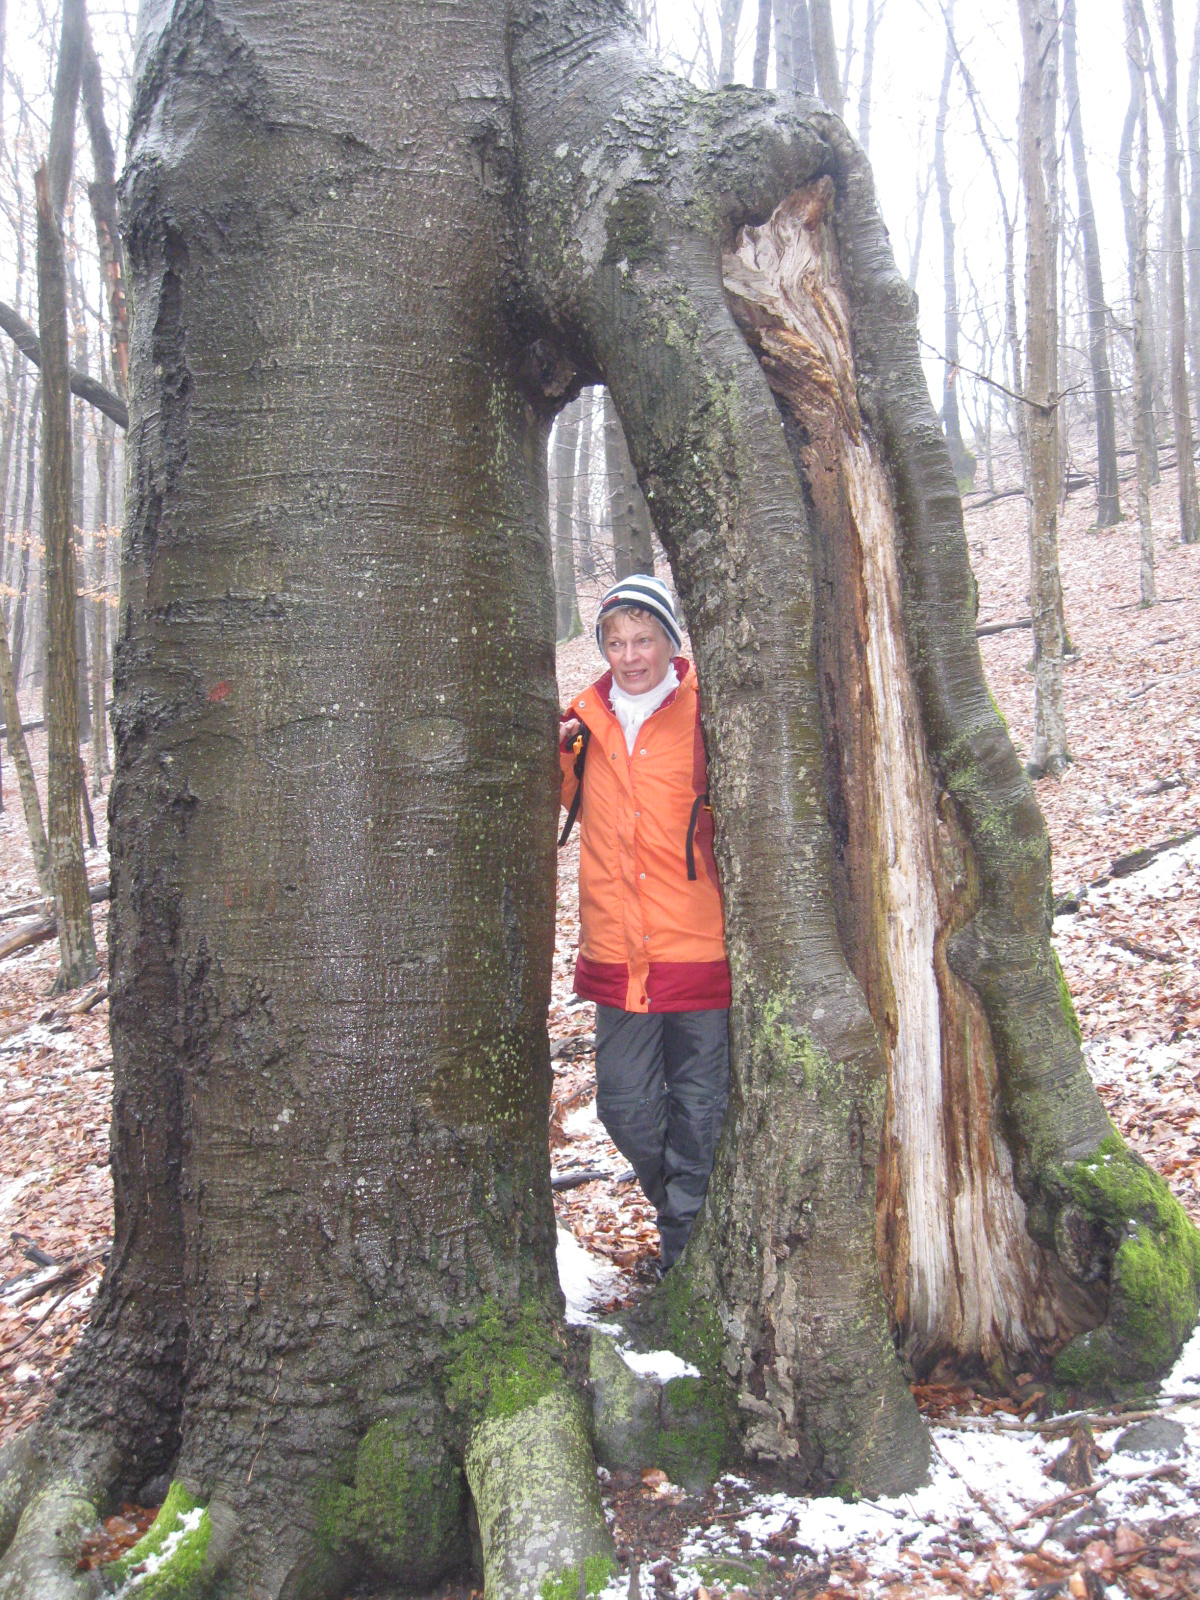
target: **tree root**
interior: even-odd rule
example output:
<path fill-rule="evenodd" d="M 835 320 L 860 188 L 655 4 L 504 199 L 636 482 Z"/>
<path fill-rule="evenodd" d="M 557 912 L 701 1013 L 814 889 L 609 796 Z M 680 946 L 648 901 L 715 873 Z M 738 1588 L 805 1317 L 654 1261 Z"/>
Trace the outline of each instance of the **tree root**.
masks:
<path fill-rule="evenodd" d="M 487 1600 L 529 1600 L 540 1593 L 544 1600 L 574 1600 L 580 1589 L 580 1566 L 588 1593 L 603 1587 L 610 1569 L 614 1546 L 604 1518 L 583 1405 L 577 1395 L 558 1388 L 510 1416 L 487 1416 L 474 1429 L 466 1457 L 467 1477 L 475 1502 L 483 1548 Z"/>
<path fill-rule="evenodd" d="M 96 1521 L 101 1501 L 92 1473 L 64 1473 L 35 1489 L 24 1506 L 14 1535 L 0 1566 L 0 1600 L 77 1600 L 103 1592 L 99 1575 L 77 1573 L 76 1568 L 83 1537 Z"/>

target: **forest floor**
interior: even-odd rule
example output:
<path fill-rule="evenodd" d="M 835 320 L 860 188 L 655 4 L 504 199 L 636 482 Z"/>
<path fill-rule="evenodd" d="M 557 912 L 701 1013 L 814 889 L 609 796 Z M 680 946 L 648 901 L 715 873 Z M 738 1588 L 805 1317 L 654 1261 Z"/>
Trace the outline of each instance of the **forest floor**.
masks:
<path fill-rule="evenodd" d="M 1165 533 L 1158 554 L 1159 607 L 1139 610 L 1136 528 L 1092 532 L 1086 495 L 1070 499 L 1059 529 L 1066 618 L 1075 653 L 1066 670 L 1067 719 L 1075 761 L 1063 778 L 1037 784 L 1053 842 L 1055 895 L 1064 903 L 1054 936 L 1080 1019 L 1089 1067 L 1112 1117 L 1130 1143 L 1160 1170 L 1200 1224 L 1200 553 Z M 1200 1594 L 1200 1339 L 1165 1387 L 1186 1430 L 1177 1455 L 1116 1452 L 1118 1424 L 1095 1421 L 1096 1452 L 1078 1438 L 1066 1481 L 1043 1476 L 1064 1445 L 1062 1425 L 1040 1423 L 1037 1386 L 1007 1394 L 938 1376 L 915 1391 L 936 1429 L 934 1484 L 899 1503 L 789 1499 L 745 1479 L 725 1478 L 705 1497 L 688 1496 L 657 1474 L 607 1480 L 604 1491 L 620 1545 L 640 1554 L 642 1600 L 694 1593 L 821 1597 L 1018 1594 L 1100 1600 L 1105 1584 L 1145 1600 Z M 36 1417 L 85 1322 L 112 1227 L 107 1131 L 112 1078 L 106 1001 L 79 1015 L 49 995 L 59 961 L 53 940 L 0 960 L 0 1442 Z M 550 1030 L 555 1081 L 550 1135 L 564 1281 L 578 1318 L 599 1316 L 641 1292 L 658 1245 L 652 1211 L 595 1117 L 592 1007 L 575 1002 L 570 988 L 578 930 L 577 837 L 561 857 Z M 1025 505 L 1016 497 L 967 514 L 968 543 L 980 588 L 980 624 L 1027 616 Z M 1021 755 L 1030 747 L 1033 703 L 1029 632 L 1013 629 L 979 641 L 991 688 Z M 14 769 L 4 749 L 0 864 L 0 938 L 27 925 L 10 911 L 37 897 Z M 600 674 L 591 630 L 559 650 L 559 687 L 564 699 Z M 107 872 L 105 800 L 95 803 L 99 848 L 87 855 L 93 884 Z M 1153 497 L 1157 528 L 1177 527 L 1173 477 Z M 28 735 L 44 795 L 45 735 Z M 103 965 L 108 907 L 93 908 Z M 1146 862 L 1128 858 L 1172 840 L 1180 842 Z M 31 1249 L 54 1261 L 35 1281 Z"/>

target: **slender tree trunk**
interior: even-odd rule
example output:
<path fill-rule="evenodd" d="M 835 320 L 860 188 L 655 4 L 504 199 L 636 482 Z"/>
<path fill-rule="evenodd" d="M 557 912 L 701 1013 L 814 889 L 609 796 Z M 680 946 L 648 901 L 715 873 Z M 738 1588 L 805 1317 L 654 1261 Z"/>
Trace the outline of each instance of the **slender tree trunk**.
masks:
<path fill-rule="evenodd" d="M 744 0 L 721 0 L 720 16 L 720 52 L 717 79 L 717 87 L 725 87 L 733 82 L 736 66 L 737 32 Z"/>
<path fill-rule="evenodd" d="M 80 92 L 93 160 L 94 178 L 88 189 L 109 308 L 113 376 L 116 392 L 122 398 L 126 398 L 129 342 L 129 321 L 117 207 L 115 153 L 106 120 L 102 79 L 89 25 L 86 21 Z"/>
<path fill-rule="evenodd" d="M 1098 232 L 1088 178 L 1077 65 L 1076 28 L 1076 0 L 1065 0 L 1063 15 L 1063 56 L 1068 125 L 1077 193 L 1087 295 L 1088 337 L 1096 418 L 1097 452 L 1097 526 L 1114 526 L 1121 518 L 1116 441 L 1115 409 L 1107 345 L 1107 318 Z"/>
<path fill-rule="evenodd" d="M 810 23 L 809 0 L 774 0 L 776 55 L 776 86 L 785 95 L 812 95 L 816 89 L 815 67 Z"/>
<path fill-rule="evenodd" d="M 878 24 L 877 0 L 867 0 L 863 50 L 863 62 L 858 104 L 858 139 L 865 152 L 869 152 L 871 104 L 876 35 Z"/>
<path fill-rule="evenodd" d="M 19 553 L 19 572 L 12 628 L 12 664 L 15 683 L 20 688 L 25 641 L 26 618 L 33 539 L 33 513 L 37 440 L 41 411 L 41 382 L 40 377 L 34 386 L 29 412 L 25 472 L 25 495 L 20 524 Z"/>
<path fill-rule="evenodd" d="M 37 241 L 39 328 L 42 350 L 42 526 L 45 557 L 48 772 L 47 825 L 60 949 L 59 991 L 68 990 L 90 979 L 96 971 L 96 951 L 80 824 L 78 678 L 75 643 L 76 601 L 66 277 L 60 219 L 70 175 L 84 25 L 83 0 L 65 0 L 48 157 L 37 178 Z"/>
<path fill-rule="evenodd" d="M 22 521 L 21 508 L 23 485 L 22 467 L 26 442 L 26 425 L 28 394 L 28 373 L 22 369 L 19 382 L 13 441 L 13 476 L 11 496 L 6 504 L 9 534 L 7 539 L 6 582 L 2 603 L 4 626 L 7 631 L 11 620 L 11 596 L 19 560 Z"/>
<path fill-rule="evenodd" d="M 105 701 L 105 684 L 107 657 L 107 592 L 106 587 L 109 466 L 113 448 L 113 426 L 110 419 L 104 417 L 97 426 L 95 443 L 96 485 L 91 584 L 94 590 L 92 610 L 91 686 L 92 700 L 92 772 L 93 796 L 103 792 L 103 778 L 110 772 Z"/>
<path fill-rule="evenodd" d="M 8 517 L 10 477 L 19 418 L 18 405 L 18 390 L 17 357 L 14 351 L 12 362 L 6 372 L 3 405 L 3 420 L 0 426 L 0 580 L 6 571 L 10 537 L 10 528 L 15 526 L 15 518 Z"/>
<path fill-rule="evenodd" d="M 593 539 L 592 490 L 592 473 L 595 389 L 588 387 L 583 389 L 580 396 L 579 447 L 573 493 L 572 510 L 573 526 L 579 530 L 580 541 L 590 547 Z"/>
<path fill-rule="evenodd" d="M 1200 541 L 1200 513 L 1194 457 L 1194 443 L 1187 369 L 1187 326 L 1181 183 L 1182 158 L 1178 135 L 1178 67 L 1173 0 L 1158 0 L 1166 72 L 1160 109 L 1165 152 L 1165 177 L 1164 224 L 1168 269 L 1168 321 L 1170 340 L 1171 403 L 1178 478 L 1181 539 L 1185 544 Z"/>
<path fill-rule="evenodd" d="M 1196 418 L 1200 421 L 1200 13 L 1198 11 L 1189 65 L 1187 99 L 1188 187 L 1188 277 L 1190 350 L 1192 365 L 1193 398 Z"/>
<path fill-rule="evenodd" d="M 1141 312 L 1143 335 L 1140 363 L 1135 353 L 1132 405 L 1135 438 L 1140 419 L 1148 471 L 1147 488 L 1161 481 L 1154 413 L 1154 336 L 1148 272 L 1148 237 L 1146 257 L 1140 256 L 1140 195 L 1135 191 L 1132 174 L 1134 148 L 1147 100 L 1140 28 L 1132 0 L 1125 0 L 1127 57 L 1132 92 L 1119 147 L 1118 173 L 1125 233 L 1131 320 L 1137 307 Z M 1138 282 L 1137 263 L 1141 260 L 1145 276 Z"/>
<path fill-rule="evenodd" d="M 4 712 L 10 756 L 16 769 L 35 874 L 41 892 L 48 896 L 54 892 L 49 853 L 39 797 L 22 725 L 22 720 L 6 633 L 0 627 L 0 703 Z"/>
<path fill-rule="evenodd" d="M 772 0 L 758 0 L 755 50 L 753 59 L 752 78 L 753 88 L 766 89 L 770 48 L 772 11 Z"/>
<path fill-rule="evenodd" d="M 579 408 L 577 403 L 560 414 L 555 432 L 553 448 L 555 462 L 556 510 L 554 549 L 554 564 L 556 599 L 556 637 L 560 641 L 576 637 L 582 630 L 576 591 L 575 575 L 573 510 L 576 481 L 575 467 L 579 432 Z"/>
<path fill-rule="evenodd" d="M 841 115 L 846 100 L 839 71 L 837 46 L 830 0 L 808 0 L 812 54 L 818 95 L 831 110 Z"/>
<path fill-rule="evenodd" d="M 85 409 L 83 401 L 76 399 L 73 409 L 72 430 L 72 510 L 75 571 L 86 582 L 86 558 L 84 544 L 86 473 Z M 91 734 L 90 683 L 88 668 L 88 650 L 87 601 L 83 593 L 77 593 L 75 604 L 75 643 L 77 674 L 77 720 L 79 739 L 85 742 Z M 86 374 L 88 370 L 89 352 L 78 280 L 73 265 L 69 274 L 76 368 Z M 73 247 L 72 262 L 77 253 Z"/>
<path fill-rule="evenodd" d="M 1058 98 L 1055 66 L 1057 20 L 1052 0 L 1019 0 L 1024 70 L 1021 93 L 1020 150 L 1022 180 L 1026 197 L 1026 374 L 1024 393 L 1030 408 L 1031 505 L 1030 520 L 1030 592 L 1034 639 L 1035 723 L 1029 770 L 1036 775 L 1061 772 L 1070 761 L 1063 705 L 1061 591 L 1057 549 L 1058 456 L 1057 437 L 1057 295 L 1054 209 L 1046 178 L 1047 160 L 1056 159 L 1056 141 L 1046 139 L 1053 131 L 1053 108 Z"/>
<path fill-rule="evenodd" d="M 946 43 L 935 133 L 935 168 L 939 199 L 943 244 L 944 331 L 944 386 L 942 412 L 944 429 L 959 486 L 969 486 L 974 476 L 974 460 L 967 451 L 962 438 L 957 393 L 959 361 L 959 317 L 957 299 L 955 236 L 946 154 L 946 134 L 950 91 L 955 65 L 955 55 L 952 38 L 953 0 L 949 2 L 946 14 Z"/>
<path fill-rule="evenodd" d="M 1133 347 L 1133 437 L 1136 463 L 1138 516 L 1140 529 L 1140 564 L 1139 579 L 1141 604 L 1146 607 L 1156 604 L 1153 533 L 1149 489 L 1157 479 L 1156 460 L 1152 460 L 1153 420 L 1148 373 L 1149 336 L 1147 311 L 1148 291 L 1149 181 L 1149 111 L 1141 32 L 1133 0 L 1124 0 L 1125 41 L 1131 88 L 1130 112 L 1123 131 L 1121 184 L 1127 238 Z M 1137 142 L 1137 187 L 1134 193 L 1129 173 L 1132 145 Z"/>
<path fill-rule="evenodd" d="M 638 484 L 621 423 L 610 395 L 605 389 L 603 401 L 603 421 L 605 453 L 614 544 L 615 578 L 620 579 L 636 572 L 653 574 L 652 524 L 646 500 Z"/>

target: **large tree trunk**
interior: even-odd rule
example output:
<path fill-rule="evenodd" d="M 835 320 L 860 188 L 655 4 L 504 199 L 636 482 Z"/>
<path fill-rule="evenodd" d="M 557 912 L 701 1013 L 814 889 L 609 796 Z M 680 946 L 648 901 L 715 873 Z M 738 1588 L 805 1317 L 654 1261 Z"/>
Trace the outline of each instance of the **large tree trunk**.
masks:
<path fill-rule="evenodd" d="M 1196 1311 L 1195 1244 L 1177 1204 L 1115 1137 L 1085 1071 L 1052 966 L 1046 830 L 981 676 L 960 501 L 920 366 L 913 301 L 896 273 L 864 160 L 837 117 L 742 94 L 704 98 L 654 66 L 630 21 L 587 0 L 402 13 L 378 0 L 300 0 L 285 11 L 228 3 L 144 13 L 129 175 L 133 425 L 112 797 L 115 1247 L 90 1326 L 44 1424 L 2 1461 L 0 1585 L 23 1597 L 70 1593 L 71 1533 L 100 1501 L 167 1467 L 177 1482 L 163 1521 L 202 1507 L 177 1563 L 184 1594 L 333 1600 L 361 1573 L 427 1586 L 468 1556 L 467 1493 L 477 1515 L 488 1600 L 598 1586 L 608 1545 L 555 1277 L 546 1123 L 557 778 L 546 450 L 549 419 L 578 385 L 608 384 L 688 616 L 700 675 L 733 984 L 731 1112 L 699 1230 L 645 1313 L 701 1369 L 707 1439 L 812 1484 L 902 1490 L 921 1478 L 930 1448 L 893 1348 L 875 1231 L 882 1178 L 886 1282 L 909 1284 L 901 1335 L 917 1360 L 999 1354 L 1084 1386 L 1155 1375 L 1173 1358 Z M 916 1184 L 926 1160 L 953 1176 L 971 1203 L 953 1215 Z M 438 184 L 396 184 L 414 164 Z"/>
<path fill-rule="evenodd" d="M 953 0 L 949 0 L 946 12 L 946 43 L 935 130 L 935 169 L 939 200 L 943 247 L 944 335 L 944 380 L 942 410 L 943 424 L 955 474 L 961 486 L 969 487 L 974 477 L 975 460 L 967 451 L 962 438 L 957 392 L 959 364 L 959 322 L 954 227 L 946 153 L 946 137 L 950 90 L 955 67 L 955 54 L 952 35 Z"/>
<path fill-rule="evenodd" d="M 1019 0 L 1024 65 L 1020 117 L 1021 174 L 1026 196 L 1026 372 L 1024 395 L 1030 409 L 1030 598 L 1033 621 L 1035 692 L 1035 726 L 1029 768 L 1034 775 L 1061 772 L 1070 761 L 1063 704 L 1062 664 L 1063 650 L 1062 601 L 1057 546 L 1058 456 L 1056 213 L 1046 174 L 1047 163 L 1055 158 L 1054 111 L 1057 101 L 1056 20 L 1048 8 L 1051 0 Z"/>
<path fill-rule="evenodd" d="M 1076 0 L 1065 0 L 1063 15 L 1063 57 L 1068 126 L 1078 201 L 1078 220 L 1082 238 L 1087 300 L 1089 355 L 1092 370 L 1097 442 L 1097 527 L 1115 526 L 1121 519 L 1115 425 L 1115 409 L 1107 343 L 1107 310 L 1105 301 L 1099 238 L 1088 176 L 1077 65 L 1076 30 Z"/>
<path fill-rule="evenodd" d="M 1170 342 L 1171 402 L 1178 480 L 1181 540 L 1185 543 L 1200 542 L 1200 512 L 1194 456 L 1194 443 L 1187 370 L 1187 321 L 1181 185 L 1182 156 L 1178 136 L 1178 69 L 1173 0 L 1158 0 L 1165 68 L 1160 110 L 1165 154 L 1164 230 L 1168 265 L 1168 319 Z"/>
<path fill-rule="evenodd" d="M 64 0 L 62 30 L 47 162 L 37 175 L 37 266 L 42 367 L 42 456 L 41 493 L 46 609 L 47 834 L 53 879 L 60 954 L 57 990 L 69 990 L 94 976 L 96 953 L 81 828 L 74 513 L 67 318 L 67 285 L 61 224 L 70 172 L 84 24 L 83 0 Z"/>

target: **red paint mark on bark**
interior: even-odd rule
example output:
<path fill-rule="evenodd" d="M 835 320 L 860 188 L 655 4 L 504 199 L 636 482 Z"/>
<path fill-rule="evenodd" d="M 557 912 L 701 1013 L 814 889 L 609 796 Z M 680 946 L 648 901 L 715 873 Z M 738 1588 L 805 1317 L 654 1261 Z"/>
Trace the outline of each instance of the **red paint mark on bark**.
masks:
<path fill-rule="evenodd" d="M 216 704 L 224 700 L 230 694 L 230 687 L 229 683 L 223 681 L 215 686 L 208 694 L 208 699 L 209 703 Z"/>

